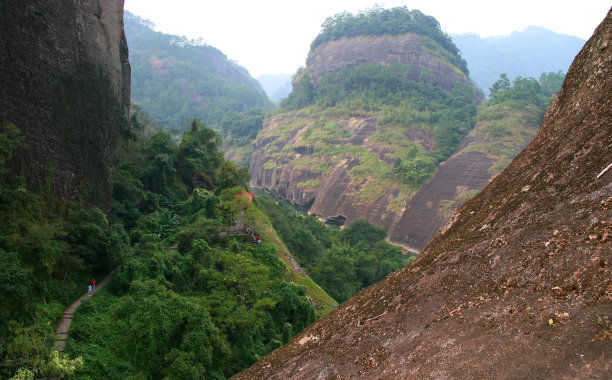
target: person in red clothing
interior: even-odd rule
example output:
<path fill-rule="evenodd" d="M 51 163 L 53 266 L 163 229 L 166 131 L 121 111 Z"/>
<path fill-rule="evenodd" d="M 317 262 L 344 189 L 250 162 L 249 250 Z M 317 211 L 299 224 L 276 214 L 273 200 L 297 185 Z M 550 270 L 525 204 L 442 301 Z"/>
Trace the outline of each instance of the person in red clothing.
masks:
<path fill-rule="evenodd" d="M 94 279 L 92 279 L 91 282 L 93 290 L 95 290 L 96 286 L 96 280 Z"/>

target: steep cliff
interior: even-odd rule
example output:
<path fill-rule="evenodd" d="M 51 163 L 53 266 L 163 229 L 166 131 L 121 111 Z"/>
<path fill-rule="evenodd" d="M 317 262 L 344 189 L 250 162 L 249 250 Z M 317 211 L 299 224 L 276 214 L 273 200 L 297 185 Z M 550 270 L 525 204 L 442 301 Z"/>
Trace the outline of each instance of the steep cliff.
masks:
<path fill-rule="evenodd" d="M 343 31 L 355 29 L 357 34 L 363 30 L 359 24 L 362 19 L 371 19 L 370 25 L 378 25 L 367 35 L 346 36 L 332 32 L 336 23 L 347 23 L 343 17 L 326 23 L 325 29 L 313 44 L 306 67 L 295 75 L 293 92 L 281 105 L 281 110 L 268 118 L 256 140 L 250 163 L 253 185 L 302 207 L 323 220 L 349 223 L 358 218 L 365 218 L 389 231 L 392 240 L 419 249 L 448 218 L 448 212 L 444 211 L 429 224 L 427 237 L 406 240 L 407 232 L 396 227 L 407 209 L 415 191 L 435 174 L 439 164 L 452 155 L 465 137 L 474 126 L 478 96 L 468 77 L 458 51 L 441 31 L 435 19 L 428 19 L 428 25 L 434 25 L 433 30 L 425 29 L 421 35 L 414 32 L 394 33 L 413 18 L 413 13 L 425 17 L 417 11 L 396 8 L 392 10 L 379 10 L 354 18 Z M 403 20 L 385 34 L 378 34 L 383 28 L 380 17 Z M 467 179 L 469 190 L 481 188 L 489 179 L 481 176 L 475 182 Z M 438 203 L 429 206 L 437 213 Z M 334 37 L 322 38 L 331 33 Z"/>
<path fill-rule="evenodd" d="M 461 143 L 455 154 L 441 164 L 432 179 L 419 188 L 406 202 L 400 216 L 388 230 L 390 240 L 404 244 L 419 250 L 431 239 L 461 205 L 481 190 L 508 165 L 511 160 L 530 143 L 539 130 L 541 119 L 539 107 L 502 103 L 493 105 L 484 105 L 479 108 L 476 126 Z"/>
<path fill-rule="evenodd" d="M 517 158 L 479 194 L 466 203 L 443 229 L 425 248 L 416 263 L 365 290 L 304 331 L 291 341 L 236 377 L 240 379 L 385 378 L 609 378 L 612 349 L 612 282 L 610 272 L 612 257 L 612 171 L 610 167 L 612 140 L 612 14 L 611 10 L 571 65 L 561 91 L 548 108 L 539 134 Z"/>
<path fill-rule="evenodd" d="M 316 47 L 314 51 L 309 54 L 306 66 L 315 85 L 327 73 L 334 74 L 344 68 L 350 69 L 371 63 L 386 63 L 395 62 L 410 65 L 412 69 L 410 76 L 414 81 L 418 80 L 419 76 L 425 73 L 430 77 L 431 83 L 439 85 L 446 90 L 451 90 L 456 83 L 468 83 L 467 76 L 444 57 L 442 49 L 432 40 L 427 37 L 412 33 L 408 33 L 401 35 L 361 36 L 348 39 L 330 41 Z"/>
<path fill-rule="evenodd" d="M 10 0 L 0 3 L 0 125 L 13 124 L 19 128 L 24 138 L 25 146 L 17 150 L 12 163 L 12 173 L 25 175 L 29 188 L 36 190 L 44 188 L 56 195 L 74 199 L 80 199 L 108 210 L 110 206 L 115 148 L 117 135 L 129 112 L 130 94 L 130 70 L 127 45 L 123 31 L 123 0 L 89 1 L 64 0 L 57 2 L 34 0 Z"/>

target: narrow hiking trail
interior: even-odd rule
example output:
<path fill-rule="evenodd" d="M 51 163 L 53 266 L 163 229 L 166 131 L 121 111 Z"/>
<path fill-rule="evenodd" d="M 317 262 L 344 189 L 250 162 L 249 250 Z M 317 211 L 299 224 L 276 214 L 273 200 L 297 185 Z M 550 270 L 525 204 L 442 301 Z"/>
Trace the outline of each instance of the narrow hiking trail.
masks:
<path fill-rule="evenodd" d="M 82 302 L 90 297 L 87 292 L 78 299 L 64 311 L 61 321 L 56 331 L 56 336 L 53 347 L 57 348 L 57 350 L 61 352 L 64 350 L 69 331 L 75 311 L 80 306 Z M 113 270 L 100 282 L 96 284 L 96 290 L 92 291 L 92 296 L 94 296 L 96 292 L 102 289 L 114 277 L 115 270 Z"/>

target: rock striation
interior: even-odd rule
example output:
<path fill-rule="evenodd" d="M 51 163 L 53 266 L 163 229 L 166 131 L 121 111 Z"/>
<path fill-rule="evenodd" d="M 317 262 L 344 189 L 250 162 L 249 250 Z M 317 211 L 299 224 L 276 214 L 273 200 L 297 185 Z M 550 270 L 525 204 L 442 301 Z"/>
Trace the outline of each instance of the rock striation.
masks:
<path fill-rule="evenodd" d="M 130 70 L 127 45 L 123 29 L 123 0 L 95 0 L 87 1 L 65 0 L 52 2 L 40 0 L 8 0 L 0 2 L 0 125 L 13 124 L 19 128 L 24 138 L 25 146 L 17 150 L 11 163 L 12 173 L 24 175 L 30 189 L 37 190 L 44 188 L 57 195 L 99 206 L 106 210 L 110 210 L 115 146 L 120 128 L 125 127 L 129 115 L 130 93 Z"/>
<path fill-rule="evenodd" d="M 310 53 L 307 59 L 307 69 L 315 85 L 327 73 L 334 75 L 343 68 L 351 69 L 355 67 L 372 63 L 386 63 L 395 62 L 410 65 L 412 69 L 411 78 L 416 81 L 423 72 L 429 73 L 433 84 L 437 84 L 446 90 L 451 90 L 457 82 L 468 83 L 469 81 L 466 75 L 449 62 L 444 59 L 438 50 L 424 46 L 425 37 L 412 33 L 396 36 L 392 35 L 366 36 L 330 41 L 316 47 L 314 51 Z"/>
<path fill-rule="evenodd" d="M 387 123 L 382 111 L 331 111 L 335 106 L 314 112 L 298 110 L 277 114 L 267 119 L 255 142 L 250 162 L 251 185 L 296 204 L 324 221 L 338 224 L 349 223 L 358 218 L 365 218 L 387 230 L 392 241 L 418 249 L 422 248 L 449 217 L 449 212 L 438 208 L 440 200 L 451 199 L 463 193 L 481 189 L 493 176 L 487 171 L 493 161 L 487 158 L 482 162 L 474 163 L 479 171 L 472 176 L 461 175 L 452 168 L 473 165 L 469 162 L 447 165 L 447 172 L 458 177 L 447 192 L 435 190 L 410 202 L 413 189 L 392 179 L 391 171 L 395 161 L 413 146 L 432 153 L 436 146 L 434 127 L 416 121 Z M 295 76 L 294 91 L 300 92 L 298 81 L 307 74 L 316 89 L 323 78 L 335 80 L 340 73 L 373 64 L 389 67 L 399 64 L 410 69 L 401 73 L 417 86 L 423 84 L 450 92 L 455 87 L 474 90 L 466 74 L 446 58 L 450 53 L 427 37 L 412 33 L 397 35 L 361 36 L 329 41 L 317 46 L 308 56 L 307 66 Z M 432 218 L 419 220 L 426 225 L 423 230 L 408 234 L 405 228 L 397 228 L 406 211 L 416 212 L 415 202 L 431 210 Z M 355 174 L 368 165 L 380 168 L 378 177 Z M 400 107 L 390 106 L 391 112 L 403 112 Z M 479 158 L 471 154 L 461 157 L 470 159 Z M 450 183 L 448 179 L 443 179 L 444 184 Z"/>
<path fill-rule="evenodd" d="M 548 108 L 539 134 L 523 152 L 479 194 L 467 201 L 426 247 L 415 264 L 395 273 L 360 293 L 306 329 L 285 345 L 234 378 L 299 379 L 327 378 L 347 379 L 498 378 L 609 378 L 612 352 L 612 277 L 610 273 L 612 258 L 612 154 L 612 8 L 572 64 L 560 92 Z"/>

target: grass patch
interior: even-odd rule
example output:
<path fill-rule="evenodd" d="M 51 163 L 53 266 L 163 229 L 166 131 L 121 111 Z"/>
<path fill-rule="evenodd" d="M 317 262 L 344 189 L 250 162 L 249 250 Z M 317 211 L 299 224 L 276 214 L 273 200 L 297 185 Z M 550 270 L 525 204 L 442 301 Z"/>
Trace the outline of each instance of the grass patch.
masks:
<path fill-rule="evenodd" d="M 269 171 L 275 169 L 277 166 L 278 165 L 274 162 L 269 161 L 264 165 L 264 169 Z"/>
<path fill-rule="evenodd" d="M 299 182 L 297 185 L 297 188 L 301 189 L 308 188 L 316 188 L 320 186 L 320 181 L 317 179 L 313 179 L 308 181 L 303 182 Z"/>

